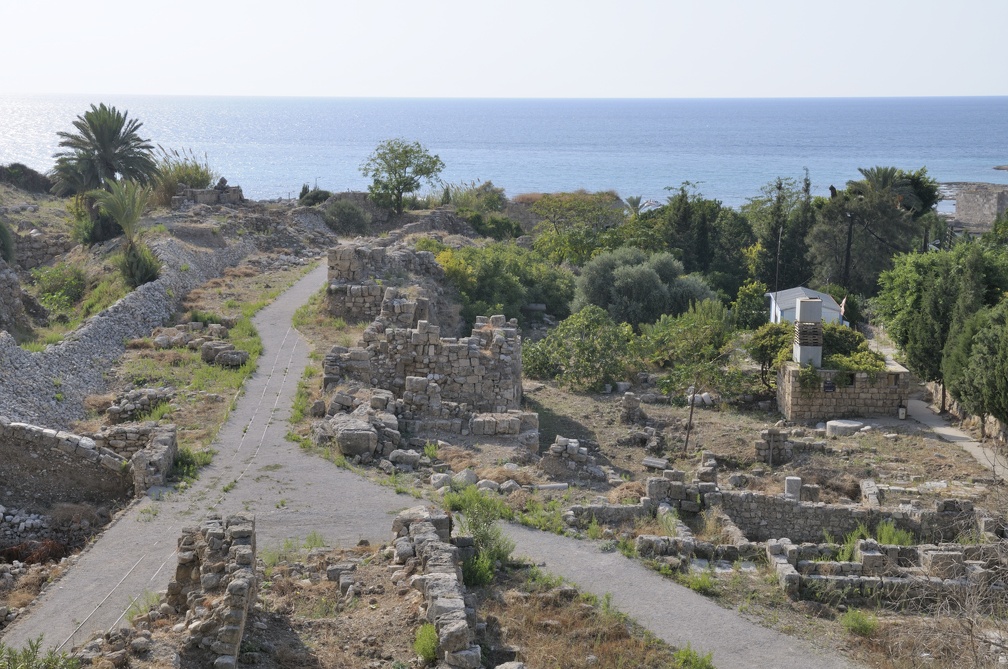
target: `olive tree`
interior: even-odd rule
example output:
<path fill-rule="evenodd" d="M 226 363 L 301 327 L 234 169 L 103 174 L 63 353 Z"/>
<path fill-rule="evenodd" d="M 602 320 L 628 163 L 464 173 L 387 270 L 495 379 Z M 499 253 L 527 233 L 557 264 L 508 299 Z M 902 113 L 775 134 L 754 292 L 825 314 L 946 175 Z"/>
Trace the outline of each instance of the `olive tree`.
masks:
<path fill-rule="evenodd" d="M 396 214 L 403 214 L 403 195 L 415 193 L 420 187 L 422 182 L 434 183 L 440 173 L 444 168 L 444 164 L 437 155 L 433 155 L 419 142 L 409 142 L 398 137 L 381 142 L 369 158 L 359 168 L 363 175 L 372 179 L 369 191 L 372 200 L 376 205 L 394 210 Z"/>

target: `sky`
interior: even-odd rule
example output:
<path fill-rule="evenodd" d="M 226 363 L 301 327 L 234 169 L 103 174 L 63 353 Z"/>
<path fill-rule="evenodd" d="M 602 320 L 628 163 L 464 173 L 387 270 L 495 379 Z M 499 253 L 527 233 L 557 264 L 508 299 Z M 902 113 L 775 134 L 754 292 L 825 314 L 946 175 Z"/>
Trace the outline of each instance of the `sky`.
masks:
<path fill-rule="evenodd" d="M 0 0 L 0 94 L 127 94 L 344 97 L 635 98 L 977 96 L 1008 96 L 1008 58 L 1005 53 L 1008 0 L 619 0 L 468 0 L 262 1 L 174 0 L 168 3 L 139 0 Z"/>

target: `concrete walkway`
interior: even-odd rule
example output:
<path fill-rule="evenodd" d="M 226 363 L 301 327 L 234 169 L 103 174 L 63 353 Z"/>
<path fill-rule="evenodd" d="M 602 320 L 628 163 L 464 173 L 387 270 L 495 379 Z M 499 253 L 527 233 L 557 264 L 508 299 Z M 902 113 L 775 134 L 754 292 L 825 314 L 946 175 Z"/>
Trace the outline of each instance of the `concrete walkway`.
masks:
<path fill-rule="evenodd" d="M 933 411 L 927 403 L 919 400 L 908 400 L 908 414 L 918 422 L 927 427 L 944 440 L 958 445 L 984 467 L 990 470 L 994 476 L 1002 481 L 1008 482 L 1008 458 L 972 439 L 970 435 L 949 425 L 946 419 Z"/>
<path fill-rule="evenodd" d="M 580 541 L 513 525 L 506 528 L 506 532 L 517 544 L 515 556 L 523 556 L 537 564 L 544 564 L 545 571 L 561 576 L 581 589 L 601 597 L 611 592 L 614 607 L 626 613 L 661 639 L 677 647 L 691 646 L 700 653 L 713 653 L 713 662 L 718 669 L 749 669 L 753 667 L 773 667 L 777 669 L 838 669 L 859 666 L 837 657 L 828 655 L 804 641 L 760 626 L 655 572 L 615 551 L 606 553 L 599 551 L 599 542 Z"/>

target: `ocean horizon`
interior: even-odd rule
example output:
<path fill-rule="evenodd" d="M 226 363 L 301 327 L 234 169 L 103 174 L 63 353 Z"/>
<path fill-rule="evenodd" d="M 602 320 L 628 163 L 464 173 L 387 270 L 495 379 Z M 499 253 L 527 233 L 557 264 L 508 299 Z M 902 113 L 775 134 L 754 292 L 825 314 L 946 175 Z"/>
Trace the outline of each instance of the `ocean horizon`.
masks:
<path fill-rule="evenodd" d="M 311 98 L 103 95 L 99 96 L 7 96 L 0 97 L 0 163 L 21 162 L 43 172 L 51 168 L 60 130 L 72 130 L 72 122 L 93 103 L 111 103 L 143 123 L 140 135 L 165 148 L 192 150 L 252 199 L 295 198 L 303 183 L 334 191 L 365 190 L 368 182 L 358 170 L 379 142 L 395 136 L 419 141 L 445 161 L 444 183 L 491 181 L 511 195 L 584 189 L 609 190 L 659 201 L 687 180 L 703 195 L 737 208 L 778 177 L 800 180 L 807 169 L 816 195 L 860 177 L 857 168 L 888 164 L 911 171 L 923 167 L 941 183 L 978 182 L 1008 184 L 1008 172 L 993 168 L 1008 163 L 1008 97 L 671 99 Z"/>

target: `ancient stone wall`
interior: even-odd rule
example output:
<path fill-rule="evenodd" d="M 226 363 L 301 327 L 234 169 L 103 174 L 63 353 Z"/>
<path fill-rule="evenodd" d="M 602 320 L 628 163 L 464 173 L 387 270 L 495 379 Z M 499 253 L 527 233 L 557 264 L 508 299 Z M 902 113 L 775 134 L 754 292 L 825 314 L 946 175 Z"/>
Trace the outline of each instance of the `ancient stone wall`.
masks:
<path fill-rule="evenodd" d="M 890 362 L 885 372 L 879 373 L 874 377 L 864 372 L 851 374 L 851 383 L 847 386 L 837 377 L 848 373 L 831 370 L 818 370 L 820 381 L 818 387 L 810 389 L 802 388 L 799 382 L 799 364 L 789 361 L 782 366 L 777 375 L 777 398 L 778 410 L 788 420 L 798 422 L 808 422 L 828 419 L 850 417 L 897 416 L 899 406 L 905 406 L 909 395 L 910 374 L 906 369 Z"/>
<path fill-rule="evenodd" d="M 940 500 L 933 509 L 871 509 L 860 506 L 806 502 L 781 496 L 750 492 L 722 491 L 718 493 L 722 509 L 751 541 L 762 541 L 785 537 L 795 542 L 817 542 L 822 540 L 825 532 L 836 538 L 840 538 L 854 531 L 862 523 L 871 528 L 881 521 L 890 519 L 898 528 L 910 531 L 922 541 L 950 541 L 964 531 L 977 529 L 977 519 L 971 504 L 962 501 Z"/>
<path fill-rule="evenodd" d="M 1008 209 L 1008 186 L 996 184 L 974 183 L 965 185 L 956 195 L 956 208 L 955 217 L 970 233 L 979 234 L 990 231 L 996 218 Z"/>
<path fill-rule="evenodd" d="M 14 261 L 17 267 L 25 272 L 48 263 L 58 256 L 67 252 L 75 246 L 74 242 L 64 234 L 44 234 L 36 230 L 32 230 L 26 234 L 14 234 L 15 252 Z"/>
<path fill-rule="evenodd" d="M 475 554 L 472 537 L 451 537 L 451 517 L 437 507 L 416 507 L 399 513 L 393 524 L 394 563 L 405 566 L 411 561 L 418 562 L 422 574 L 409 581 L 424 597 L 425 618 L 434 625 L 438 635 L 437 656 L 443 666 L 460 669 L 471 669 L 481 666 L 481 648 L 475 641 L 477 623 L 475 601 L 466 591 L 462 576 L 461 564 L 465 553 L 470 557 Z"/>
<path fill-rule="evenodd" d="M 240 204 L 244 199 L 241 187 L 227 187 L 223 189 L 194 189 L 188 188 L 180 189 L 179 193 L 171 198 L 171 209 L 177 209 L 187 204 L 215 205 L 219 204 L 232 205 Z"/>
<path fill-rule="evenodd" d="M 197 527 L 184 528 L 178 543 L 176 572 L 168 587 L 166 601 L 180 615 L 184 615 L 186 631 L 184 642 L 187 646 L 207 647 L 218 656 L 212 666 L 221 669 L 231 669 L 236 666 L 247 618 L 257 596 L 255 524 L 255 516 L 240 514 L 221 519 L 220 514 L 211 514 Z"/>
<path fill-rule="evenodd" d="M 61 503 L 86 503 L 100 505 L 115 501 L 127 501 L 133 496 L 134 482 L 128 460 L 109 449 L 98 447 L 93 439 L 69 433 L 11 421 L 0 415 L 0 485 L 4 503 L 23 506 L 46 507 Z"/>

